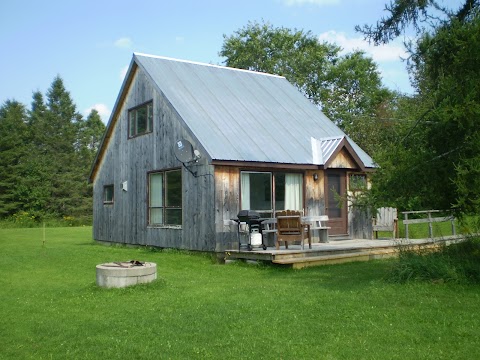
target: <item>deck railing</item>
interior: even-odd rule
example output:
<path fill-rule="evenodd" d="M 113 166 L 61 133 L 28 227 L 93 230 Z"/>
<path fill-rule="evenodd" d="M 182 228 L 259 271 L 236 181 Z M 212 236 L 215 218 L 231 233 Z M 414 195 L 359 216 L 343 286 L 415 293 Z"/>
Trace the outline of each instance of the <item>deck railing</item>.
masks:
<path fill-rule="evenodd" d="M 413 224 L 428 223 L 429 229 L 429 238 L 433 238 L 433 228 L 432 224 L 436 222 L 445 222 L 450 221 L 452 229 L 452 235 L 456 235 L 455 224 L 455 220 L 454 216 L 432 217 L 432 213 L 440 213 L 440 210 L 426 210 L 424 211 L 411 211 L 401 212 L 404 216 L 403 224 L 405 225 L 405 235 L 406 239 L 409 239 L 409 232 L 408 225 Z M 422 215 L 426 215 L 427 217 L 420 218 L 414 219 L 408 219 L 409 214 L 414 214 L 422 216 Z"/>

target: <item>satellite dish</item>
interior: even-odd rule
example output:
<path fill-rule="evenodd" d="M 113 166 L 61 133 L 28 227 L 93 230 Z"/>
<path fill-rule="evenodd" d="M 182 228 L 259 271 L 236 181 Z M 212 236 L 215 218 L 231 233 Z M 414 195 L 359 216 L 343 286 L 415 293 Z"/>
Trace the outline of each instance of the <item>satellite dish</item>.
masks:
<path fill-rule="evenodd" d="M 196 157 L 194 153 L 192 144 L 187 140 L 183 139 L 176 141 L 174 148 L 174 151 L 175 155 L 179 161 L 183 163 L 187 163 L 195 160 L 197 158 Z"/>

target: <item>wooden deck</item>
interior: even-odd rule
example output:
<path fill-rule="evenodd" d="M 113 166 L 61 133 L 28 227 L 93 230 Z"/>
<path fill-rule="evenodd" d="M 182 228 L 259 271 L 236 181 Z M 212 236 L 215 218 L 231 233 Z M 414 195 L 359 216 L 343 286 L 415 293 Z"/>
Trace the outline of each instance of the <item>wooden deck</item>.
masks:
<path fill-rule="evenodd" d="M 386 239 L 368 240 L 362 239 L 330 241 L 329 243 L 316 243 L 312 244 L 312 249 L 308 249 L 308 244 L 303 251 L 300 245 L 289 245 L 288 249 L 281 247 L 277 251 L 274 246 L 265 250 L 261 248 L 255 248 L 249 252 L 247 249 L 234 249 L 225 251 L 225 259 L 226 263 L 237 260 L 262 262 L 297 268 L 358 261 L 366 261 L 397 256 L 399 247 L 404 245 L 421 248 L 434 248 L 444 244 L 446 245 L 463 240 L 464 236 L 451 236 L 442 238 L 428 239 Z"/>

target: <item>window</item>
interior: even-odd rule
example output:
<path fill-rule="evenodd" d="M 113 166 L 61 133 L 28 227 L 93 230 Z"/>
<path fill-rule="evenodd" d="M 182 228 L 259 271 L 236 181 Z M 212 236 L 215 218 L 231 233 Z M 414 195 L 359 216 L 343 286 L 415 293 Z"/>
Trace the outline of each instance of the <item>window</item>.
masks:
<path fill-rule="evenodd" d="M 132 109 L 128 111 L 129 133 L 129 138 L 135 137 L 141 135 L 152 132 L 153 130 L 153 102 L 148 102 Z"/>
<path fill-rule="evenodd" d="M 367 188 L 367 179 L 365 174 L 351 174 L 349 177 L 349 190 L 353 191 L 357 191 L 366 190 Z"/>
<path fill-rule="evenodd" d="M 114 200 L 114 186 L 112 185 L 105 185 L 104 187 L 103 196 L 103 200 L 104 204 L 113 204 Z"/>
<path fill-rule="evenodd" d="M 181 170 L 168 170 L 149 174 L 149 218 L 148 225 L 182 225 L 182 187 Z"/>
<path fill-rule="evenodd" d="M 276 211 L 285 210 L 303 210 L 303 175 L 298 173 L 264 172 L 253 172 L 245 171 L 241 173 L 241 209 L 247 210 L 255 210 L 265 217 L 273 217 Z"/>

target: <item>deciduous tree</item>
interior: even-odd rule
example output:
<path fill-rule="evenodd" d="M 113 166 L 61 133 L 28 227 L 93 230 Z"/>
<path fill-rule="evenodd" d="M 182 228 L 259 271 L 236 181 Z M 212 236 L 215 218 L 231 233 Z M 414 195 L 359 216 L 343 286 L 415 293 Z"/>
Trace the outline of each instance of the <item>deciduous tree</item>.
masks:
<path fill-rule="evenodd" d="M 341 48 L 336 45 L 325 42 L 319 42 L 318 38 L 311 33 L 296 29 L 276 28 L 267 23 L 261 24 L 254 22 L 228 36 L 224 35 L 224 41 L 220 55 L 226 58 L 225 62 L 227 66 L 271 73 L 283 76 L 294 85 L 308 98 L 319 107 L 341 128 L 361 146 L 372 153 L 376 151 L 374 144 L 382 143 L 379 136 L 377 118 L 383 107 L 388 104 L 393 95 L 382 86 L 377 65 L 362 52 L 356 52 L 343 56 L 339 55 Z"/>

